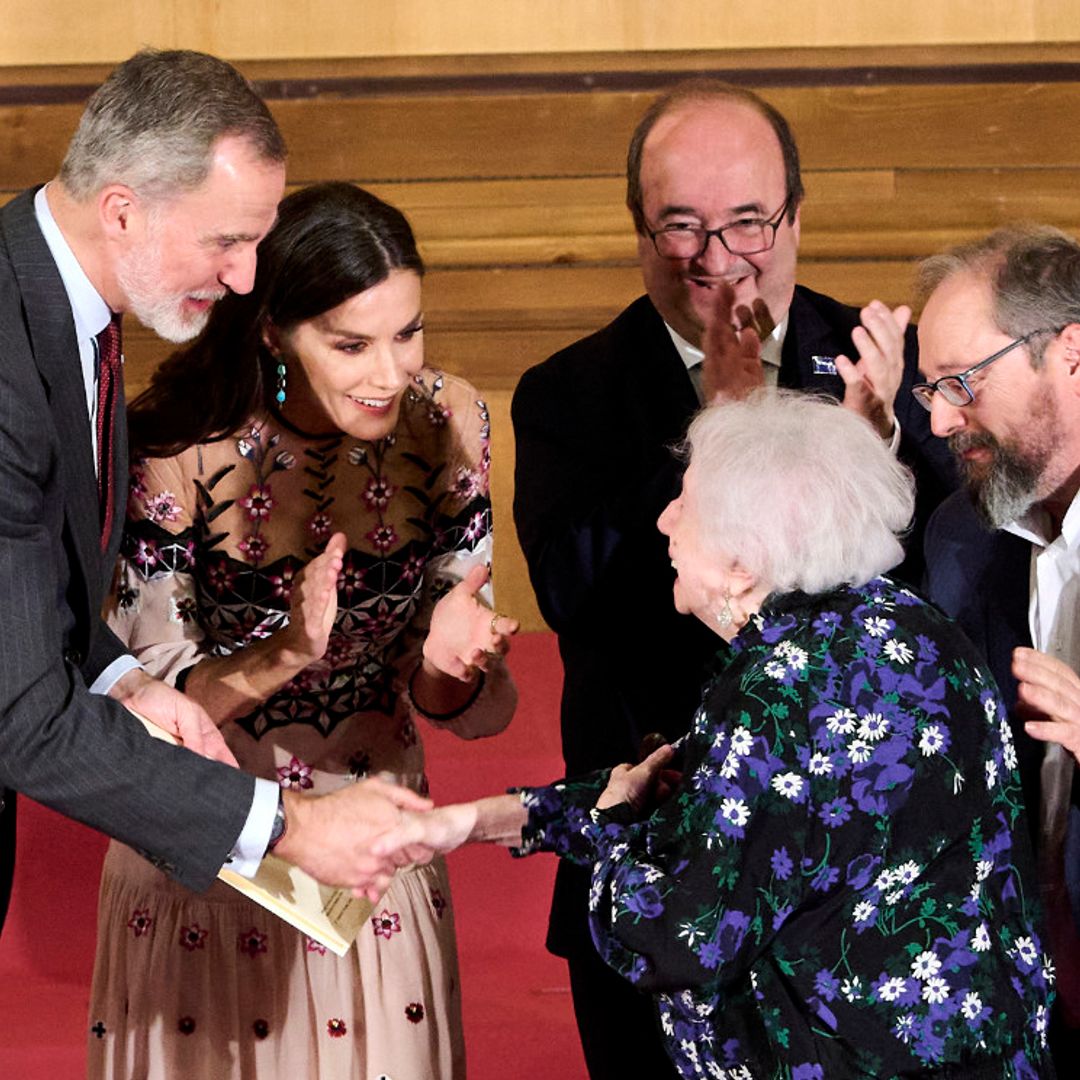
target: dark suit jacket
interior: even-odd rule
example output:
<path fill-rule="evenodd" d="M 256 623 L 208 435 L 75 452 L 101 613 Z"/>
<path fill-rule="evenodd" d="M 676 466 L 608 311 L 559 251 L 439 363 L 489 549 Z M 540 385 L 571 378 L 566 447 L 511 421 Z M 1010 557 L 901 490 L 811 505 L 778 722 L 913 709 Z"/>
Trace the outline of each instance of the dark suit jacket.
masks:
<path fill-rule="evenodd" d="M 33 192 L 25 192 L 0 212 L 0 788 L 14 789 L 143 850 L 186 886 L 206 888 L 236 841 L 251 804 L 254 780 L 242 773 L 149 738 L 119 704 L 85 689 L 124 649 L 98 617 L 121 535 L 126 499 L 118 497 L 110 551 L 100 553 L 98 499 L 90 427 L 72 315 L 64 287 L 33 214 Z M 117 432 L 116 491 L 126 491 L 127 461 L 124 427 Z M 5 900 L 10 882 L 2 880 L 0 894 Z"/>
<path fill-rule="evenodd" d="M 1012 651 L 1019 646 L 1032 647 L 1028 617 L 1030 590 L 1031 543 L 1007 532 L 986 528 L 965 491 L 958 491 L 945 501 L 932 516 L 926 532 L 926 592 L 931 599 L 958 623 L 984 656 L 999 687 L 1013 723 L 1018 760 L 1030 824 L 1037 829 L 1039 800 L 1039 775 L 1044 745 L 1027 736 L 1013 714 L 1017 700 L 1017 683 L 1011 671 Z"/>
<path fill-rule="evenodd" d="M 514 514 L 541 612 L 558 635 L 565 676 L 561 713 L 563 750 L 570 776 L 635 758 L 642 735 L 653 730 L 673 739 L 685 731 L 698 701 L 707 666 L 723 643 L 695 619 L 681 616 L 674 610 L 667 544 L 656 528 L 656 518 L 678 490 L 682 469 L 671 452 L 698 406 L 690 378 L 657 311 L 647 297 L 641 297 L 604 328 L 524 373 L 511 405 L 517 444 Z M 852 354 L 851 331 L 858 323 L 858 311 L 798 286 L 793 299 L 780 369 L 780 385 L 843 396 L 840 376 L 815 374 L 813 355 Z M 915 336 L 908 333 L 904 382 L 895 407 L 902 429 L 901 455 L 915 468 L 920 487 L 919 524 L 955 482 L 947 447 L 930 434 L 927 413 L 912 400 L 909 389 L 916 379 Z M 560 955 L 579 947 L 591 948 L 586 928 L 586 876 L 566 863 L 560 865 L 548 945 Z M 909 575 L 921 577 L 921 530 L 916 528 Z"/>

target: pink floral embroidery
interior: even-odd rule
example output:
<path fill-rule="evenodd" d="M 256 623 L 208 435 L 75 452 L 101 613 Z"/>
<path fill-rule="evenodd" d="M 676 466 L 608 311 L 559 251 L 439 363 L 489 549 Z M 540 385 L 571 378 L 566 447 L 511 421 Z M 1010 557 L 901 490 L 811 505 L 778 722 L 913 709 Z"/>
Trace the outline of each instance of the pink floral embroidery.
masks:
<path fill-rule="evenodd" d="M 152 496 L 146 497 L 143 501 L 145 515 L 151 522 L 173 522 L 179 518 L 180 510 L 175 495 L 169 491 L 163 491 Z"/>
<path fill-rule="evenodd" d="M 345 1020 L 338 1018 L 332 1018 L 327 1023 L 327 1030 L 330 1037 L 335 1038 L 344 1037 L 347 1033 L 347 1026 Z"/>
<path fill-rule="evenodd" d="M 402 574 L 405 579 L 411 583 L 419 579 L 423 573 L 425 565 L 424 560 L 417 555 L 413 554 L 408 557 L 403 566 L 402 570 Z"/>
<path fill-rule="evenodd" d="M 486 532 L 484 514 L 479 511 L 472 515 L 464 534 L 466 539 L 470 541 L 474 541 L 484 536 Z"/>
<path fill-rule="evenodd" d="M 230 568 L 226 561 L 222 560 L 207 567 L 206 574 L 207 582 L 219 596 L 227 589 L 232 588 L 235 578 L 235 574 Z"/>
<path fill-rule="evenodd" d="M 173 621 L 183 623 L 194 623 L 197 615 L 197 605 L 194 597 L 183 597 L 173 601 L 171 615 Z"/>
<path fill-rule="evenodd" d="M 428 418 L 433 427 L 444 427 L 453 414 L 451 410 L 437 404 L 432 404 L 428 410 Z"/>
<path fill-rule="evenodd" d="M 243 553 L 246 559 L 253 564 L 257 565 L 264 559 L 269 549 L 269 543 L 258 534 L 248 534 L 238 545 L 239 550 Z"/>
<path fill-rule="evenodd" d="M 144 936 L 148 934 L 152 926 L 154 920 L 150 915 L 149 909 L 136 909 L 133 913 L 127 924 L 136 938 Z"/>
<path fill-rule="evenodd" d="M 398 539 L 396 532 L 392 525 L 382 525 L 376 527 L 366 534 L 367 538 L 379 552 L 384 553 L 390 550 Z"/>
<path fill-rule="evenodd" d="M 293 755 L 289 764 L 278 768 L 277 772 L 280 786 L 287 789 L 300 790 L 306 790 L 314 787 L 311 777 L 312 767 Z"/>
<path fill-rule="evenodd" d="M 457 472 L 451 487 L 451 494 L 463 501 L 469 501 L 480 493 L 480 479 L 476 473 L 463 466 L 458 468 Z"/>
<path fill-rule="evenodd" d="M 354 592 L 362 588 L 364 581 L 364 570 L 354 567 L 351 558 L 347 557 L 339 574 L 337 583 L 339 591 L 344 591 L 347 597 L 351 597 Z"/>
<path fill-rule="evenodd" d="M 405 1016 L 411 1023 L 416 1024 L 420 1023 L 424 1019 L 425 1013 L 423 1004 L 418 1002 L 413 1002 L 406 1006 L 405 1011 Z"/>
<path fill-rule="evenodd" d="M 312 517 L 308 525 L 308 529 L 317 540 L 327 539 L 332 531 L 332 520 L 328 514 L 320 512 Z"/>
<path fill-rule="evenodd" d="M 180 934 L 179 943 L 183 948 L 190 952 L 205 948 L 205 943 L 209 935 L 209 930 L 200 927 L 197 923 L 193 922 L 190 926 L 182 926 Z"/>
<path fill-rule="evenodd" d="M 312 938 L 306 936 L 306 951 L 310 953 L 316 953 L 322 956 L 326 955 L 327 950 L 326 946 Z"/>
<path fill-rule="evenodd" d="M 291 595 L 294 582 L 295 568 L 291 565 L 286 565 L 282 570 L 281 575 L 269 575 L 269 581 L 274 587 L 274 595 L 288 601 L 291 599 Z"/>
<path fill-rule="evenodd" d="M 399 913 L 391 913 L 385 908 L 381 914 L 372 918 L 375 936 L 382 936 L 390 940 L 393 934 L 402 932 Z"/>
<path fill-rule="evenodd" d="M 372 477 L 366 489 L 362 494 L 362 498 L 370 510 L 382 510 L 386 508 L 397 489 L 382 477 Z"/>
<path fill-rule="evenodd" d="M 158 562 L 157 545 L 153 540 L 138 539 L 138 548 L 133 557 L 135 563 L 145 570 L 151 569 Z"/>
<path fill-rule="evenodd" d="M 247 931 L 239 934 L 237 940 L 238 951 L 247 955 L 253 959 L 257 956 L 267 952 L 267 934 L 260 932 L 253 927 Z"/>
<path fill-rule="evenodd" d="M 247 497 L 239 500 L 239 505 L 247 509 L 249 517 L 253 520 L 265 519 L 270 516 L 270 512 L 275 504 L 271 494 L 270 485 L 253 484 Z"/>

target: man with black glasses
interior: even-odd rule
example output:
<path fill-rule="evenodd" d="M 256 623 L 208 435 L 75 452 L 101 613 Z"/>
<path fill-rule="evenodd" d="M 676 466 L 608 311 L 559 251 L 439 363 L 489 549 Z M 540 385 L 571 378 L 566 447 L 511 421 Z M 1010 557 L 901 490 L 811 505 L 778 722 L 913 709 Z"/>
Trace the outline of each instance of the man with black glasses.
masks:
<path fill-rule="evenodd" d="M 964 487 L 941 505 L 926 530 L 929 595 L 954 617 L 985 655 L 1009 709 L 1019 767 L 1037 854 L 1058 993 L 1050 1041 L 1060 1076 L 1074 1075 L 1080 1043 L 1080 951 L 1075 914 L 1080 900 L 1080 816 L 1074 792 L 1074 759 L 1080 722 L 1080 555 L 1080 465 L 1080 244 L 1055 228 L 1010 227 L 926 261 L 920 269 L 920 287 L 927 301 L 918 333 L 924 370 L 931 381 L 915 387 L 915 396 L 929 412 L 933 431 L 947 440 L 959 466 Z"/>
<path fill-rule="evenodd" d="M 643 117 L 629 145 L 627 202 L 635 224 L 646 293 L 603 329 L 525 373 L 513 400 L 517 445 L 515 518 L 542 613 L 558 635 L 565 671 L 562 711 L 563 750 L 569 775 L 634 759 L 647 732 L 674 739 L 688 728 L 715 640 L 697 621 L 676 615 L 671 593 L 674 575 L 655 520 L 680 485 L 680 468 L 671 451 L 700 405 L 766 384 L 824 392 L 863 414 L 916 470 L 920 489 L 920 523 L 952 485 L 951 461 L 909 393 L 917 376 L 914 333 L 907 328 L 908 308 L 892 311 L 876 300 L 860 312 L 795 284 L 803 189 L 796 145 L 784 117 L 754 94 L 710 79 L 681 84 L 658 100 Z M 565 862 L 559 869 L 548 940 L 549 949 L 568 958 L 578 1024 L 592 1078 L 671 1075 L 649 1002 L 611 972 L 594 953 L 588 929 L 589 876 Z M 907 563 L 913 581 L 920 575 L 920 529 L 915 529 Z"/>

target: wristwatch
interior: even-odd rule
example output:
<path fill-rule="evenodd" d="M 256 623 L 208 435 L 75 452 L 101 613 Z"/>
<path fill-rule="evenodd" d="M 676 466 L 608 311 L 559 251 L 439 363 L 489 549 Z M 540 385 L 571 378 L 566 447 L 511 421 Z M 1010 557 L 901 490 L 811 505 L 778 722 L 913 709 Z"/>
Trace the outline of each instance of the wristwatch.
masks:
<path fill-rule="evenodd" d="M 272 852 L 285 834 L 287 826 L 286 815 L 283 796 L 283 790 L 279 790 L 279 798 L 273 821 L 268 844 L 266 849 L 267 853 Z"/>

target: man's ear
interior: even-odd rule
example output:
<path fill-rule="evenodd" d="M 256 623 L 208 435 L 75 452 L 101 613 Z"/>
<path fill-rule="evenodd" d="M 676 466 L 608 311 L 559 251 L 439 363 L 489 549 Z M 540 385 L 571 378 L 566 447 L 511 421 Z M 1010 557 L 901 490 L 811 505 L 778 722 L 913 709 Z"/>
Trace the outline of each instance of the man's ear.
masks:
<path fill-rule="evenodd" d="M 1080 396 L 1080 323 L 1071 323 L 1064 328 L 1058 336 L 1057 343 L 1061 349 L 1059 362 L 1063 367 L 1070 388 L 1073 394 Z"/>
<path fill-rule="evenodd" d="M 130 187 L 120 184 L 109 184 L 98 193 L 98 208 L 100 221 L 106 236 L 111 239 L 118 240 L 126 238 L 130 233 L 136 219 L 141 212 L 138 198 Z"/>

